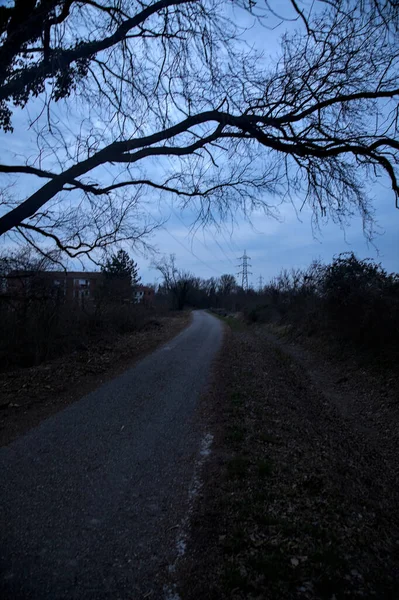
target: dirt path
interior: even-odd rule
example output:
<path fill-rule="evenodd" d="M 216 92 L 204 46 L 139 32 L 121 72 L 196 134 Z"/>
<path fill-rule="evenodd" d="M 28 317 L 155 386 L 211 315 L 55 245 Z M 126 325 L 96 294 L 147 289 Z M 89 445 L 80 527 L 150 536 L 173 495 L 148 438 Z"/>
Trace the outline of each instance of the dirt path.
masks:
<path fill-rule="evenodd" d="M 349 370 L 337 361 L 327 361 L 323 356 L 277 338 L 265 330 L 244 328 L 240 331 L 231 331 L 223 349 L 213 393 L 208 398 L 206 411 L 213 422 L 215 442 L 202 502 L 197 508 L 190 558 L 182 565 L 180 595 L 183 600 L 194 600 L 206 594 L 209 599 L 291 599 L 298 598 L 336 600 L 351 598 L 395 599 L 399 588 L 399 506 L 397 434 L 398 424 L 397 388 L 395 378 L 379 378 L 351 365 Z"/>
<path fill-rule="evenodd" d="M 263 327 L 253 330 L 262 340 L 267 340 L 275 347 L 291 358 L 293 363 L 303 370 L 311 385 L 311 388 L 324 397 L 330 406 L 335 407 L 345 424 L 373 455 L 378 464 L 392 470 L 392 478 L 399 476 L 399 466 L 397 462 L 399 447 L 399 372 L 375 372 L 359 365 L 354 357 L 350 361 L 348 357 L 332 356 L 326 357 L 323 353 L 292 339 L 277 335 Z"/>
<path fill-rule="evenodd" d="M 164 572 L 184 553 L 188 537 L 189 515 L 200 484 L 200 469 L 208 453 L 211 440 L 197 412 L 198 401 L 209 377 L 211 362 L 220 345 L 223 328 L 218 320 L 203 312 L 194 312 L 192 324 L 176 337 L 118 377 L 44 421 L 25 435 L 0 450 L 1 487 L 0 494 L 0 527 L 2 540 L 0 552 L 0 597 L 5 600 L 81 600 L 138 600 L 142 598 L 158 599 L 163 597 Z"/>

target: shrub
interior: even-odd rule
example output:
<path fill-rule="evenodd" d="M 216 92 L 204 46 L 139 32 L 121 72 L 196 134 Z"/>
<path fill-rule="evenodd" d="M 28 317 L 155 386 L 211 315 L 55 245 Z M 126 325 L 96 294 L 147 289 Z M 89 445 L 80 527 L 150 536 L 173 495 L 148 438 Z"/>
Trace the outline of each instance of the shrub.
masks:
<path fill-rule="evenodd" d="M 353 345 L 360 350 L 373 353 L 375 358 L 394 361 L 399 349 L 399 275 L 387 273 L 380 264 L 368 259 L 360 260 L 352 253 L 344 253 L 334 258 L 331 264 L 325 266 L 316 261 L 306 270 L 284 271 L 267 286 L 257 306 L 248 306 L 245 312 L 249 322 L 275 322 L 292 324 L 308 334 L 324 334 Z"/>
<path fill-rule="evenodd" d="M 399 340 L 399 279 L 398 275 L 389 274 L 378 264 L 371 260 L 358 260 L 353 253 L 339 255 L 325 270 L 321 288 L 322 307 L 329 321 L 330 327 L 337 329 L 337 333 L 342 337 L 378 350 L 396 345 Z"/>

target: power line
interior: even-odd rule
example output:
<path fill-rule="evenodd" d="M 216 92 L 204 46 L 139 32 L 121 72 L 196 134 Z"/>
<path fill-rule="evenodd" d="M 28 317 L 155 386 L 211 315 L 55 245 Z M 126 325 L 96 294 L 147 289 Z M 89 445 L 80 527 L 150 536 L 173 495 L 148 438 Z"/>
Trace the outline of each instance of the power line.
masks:
<path fill-rule="evenodd" d="M 160 225 L 160 229 L 162 229 L 176 241 L 180 246 L 194 257 L 201 263 L 205 266 L 219 275 L 219 272 L 196 255 L 193 251 L 188 248 L 175 236 L 167 229 L 165 225 Z M 150 216 L 152 217 L 151 213 L 147 210 L 144 208 L 143 210 Z"/>
<path fill-rule="evenodd" d="M 225 234 L 224 236 L 223 230 L 220 230 L 221 235 L 226 243 L 229 247 L 230 251 L 234 253 L 239 252 L 240 250 L 236 243 L 234 241 L 232 235 L 232 231 L 229 237 L 230 239 L 230 241 L 227 240 Z"/>
<path fill-rule="evenodd" d="M 248 271 L 248 267 L 252 267 L 250 266 L 252 265 L 248 264 L 248 260 L 250 260 L 250 257 L 246 255 L 246 250 L 244 250 L 244 252 L 243 256 L 239 257 L 239 260 L 242 261 L 240 265 L 237 266 L 239 266 L 241 270 L 237 273 L 237 276 L 241 276 L 242 278 L 242 288 L 247 291 L 248 289 L 248 274 L 252 274 L 252 272 Z"/>
<path fill-rule="evenodd" d="M 183 248 L 193 256 L 200 262 L 205 266 L 213 271 L 219 275 L 219 272 L 196 255 L 193 251 L 188 248 L 177 238 L 163 225 L 160 227 L 168 234 Z"/>
<path fill-rule="evenodd" d="M 184 226 L 187 229 L 188 233 L 192 235 L 192 238 L 201 243 L 208 252 L 212 254 L 212 252 L 203 241 L 197 237 L 196 236 L 196 232 L 192 227 L 191 230 L 190 230 L 186 223 L 185 223 L 172 207 L 171 208 L 171 209 L 176 218 L 180 219 L 179 220 Z M 219 248 L 225 256 L 228 261 L 234 266 L 233 262 L 226 253 L 222 247 L 216 239 L 215 236 L 211 230 L 210 232 L 215 242 Z M 222 262 L 224 261 L 219 261 Z"/>
<path fill-rule="evenodd" d="M 169 235 L 183 248 L 193 256 L 200 262 L 205 266 L 220 276 L 220 272 L 200 258 L 194 253 L 193 249 L 193 241 L 194 239 L 202 245 L 208 252 L 214 256 L 212 252 L 203 241 L 196 236 L 196 232 L 193 227 L 189 228 L 187 225 L 176 211 L 173 206 L 170 206 L 171 213 L 178 219 L 187 230 L 188 234 L 192 235 L 191 244 L 191 249 L 188 248 L 167 229 L 165 225 L 161 225 L 160 228 L 164 230 Z M 234 263 L 226 253 L 223 248 L 217 240 L 213 232 L 210 231 L 214 241 L 226 258 L 232 265 L 234 268 Z M 226 243 L 228 243 L 225 238 L 222 231 L 221 233 L 223 238 Z M 145 212 L 151 216 L 148 210 L 144 209 Z M 220 262 L 224 262 L 222 259 Z"/>
<path fill-rule="evenodd" d="M 234 262 L 231 260 L 222 247 L 216 239 L 215 235 L 212 232 L 212 236 L 215 242 L 219 248 L 225 256 L 226 258 L 233 266 L 234 268 Z"/>
<path fill-rule="evenodd" d="M 261 274 L 258 279 L 259 291 L 262 291 L 263 287 L 263 277 Z"/>

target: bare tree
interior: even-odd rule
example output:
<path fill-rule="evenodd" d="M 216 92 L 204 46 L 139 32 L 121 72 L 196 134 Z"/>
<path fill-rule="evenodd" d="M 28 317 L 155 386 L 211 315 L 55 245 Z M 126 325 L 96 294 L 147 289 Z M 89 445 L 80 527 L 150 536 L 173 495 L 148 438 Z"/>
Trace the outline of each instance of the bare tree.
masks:
<path fill-rule="evenodd" d="M 12 105 L 31 108 L 31 126 L 36 135 L 37 154 L 0 166 L 5 182 L 1 201 L 0 234 L 12 231 L 37 246 L 43 238 L 74 257 L 119 240 L 141 241 L 154 225 L 143 210 L 142 195 L 148 190 L 179 197 L 183 207 L 190 203 L 196 206 L 201 223 L 224 218 L 237 208 L 247 214 L 257 206 L 274 216 L 276 201 L 298 199 L 312 208 L 315 220 L 328 217 L 343 223 L 357 211 L 362 215 L 366 234 L 371 235 L 373 212 L 368 186 L 383 173 L 388 175 L 396 202 L 398 202 L 398 7 L 394 0 L 333 0 L 316 2 L 316 11 L 298 0 L 291 0 L 292 18 L 297 18 L 297 30 L 282 37 L 279 59 L 274 62 L 245 44 L 245 34 L 234 9 L 266 27 L 278 4 L 270 1 L 261 9 L 252 0 L 234 0 L 232 6 L 223 0 L 161 0 L 153 2 L 132 1 L 18 0 L 12 8 L 0 7 L 0 124 L 9 136 L 19 120 L 12 116 Z"/>
<path fill-rule="evenodd" d="M 220 278 L 218 284 L 218 293 L 222 296 L 227 296 L 233 292 L 237 288 L 237 284 L 236 280 L 234 276 L 229 274 L 223 274 Z"/>
<path fill-rule="evenodd" d="M 35 293 L 40 287 L 42 282 L 36 277 L 44 271 L 50 271 L 62 264 L 60 260 L 59 251 L 52 250 L 37 252 L 30 245 L 20 246 L 16 250 L 0 253 L 0 294 L 7 293 L 17 282 L 17 288 L 22 296 L 28 297 L 32 292 L 32 287 L 35 287 Z"/>
<path fill-rule="evenodd" d="M 13 251 L 7 252 L 2 252 L 0 255 L 0 277 L 7 277 L 14 272 L 22 271 L 25 272 L 37 273 L 43 271 L 49 271 L 54 269 L 59 263 L 59 252 L 48 252 L 44 255 L 40 253 L 36 253 L 30 245 L 22 246 Z"/>
<path fill-rule="evenodd" d="M 188 300 L 190 292 L 197 283 L 197 279 L 191 274 L 177 268 L 175 255 L 171 254 L 168 259 L 166 256 L 159 260 L 154 262 L 153 266 L 160 272 L 163 278 L 163 286 L 171 295 L 173 302 L 173 307 L 181 311 L 185 306 Z"/>

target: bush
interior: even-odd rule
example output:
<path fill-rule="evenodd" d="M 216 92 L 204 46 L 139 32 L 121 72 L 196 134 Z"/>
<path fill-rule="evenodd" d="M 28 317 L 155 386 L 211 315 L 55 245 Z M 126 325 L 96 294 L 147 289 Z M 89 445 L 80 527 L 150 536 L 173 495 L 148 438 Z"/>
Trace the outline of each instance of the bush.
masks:
<path fill-rule="evenodd" d="M 261 301 L 256 307 L 248 306 L 246 312 L 247 319 L 251 322 L 275 322 L 292 324 L 308 334 L 324 334 L 352 345 L 358 349 L 373 354 L 374 358 L 395 361 L 398 354 L 399 344 L 399 275 L 387 273 L 380 265 L 369 259 L 360 260 L 352 253 L 344 253 L 335 258 L 331 264 L 323 265 L 317 262 L 312 264 L 307 270 L 284 271 L 265 288 Z"/>
<path fill-rule="evenodd" d="M 341 255 L 334 259 L 333 263 L 325 268 L 321 289 L 322 308 L 329 322 L 329 326 L 337 329 L 337 333 L 344 338 L 380 351 L 393 346 L 397 346 L 399 339 L 399 275 L 390 275 L 378 264 L 371 260 L 359 260 L 351 253 Z"/>

